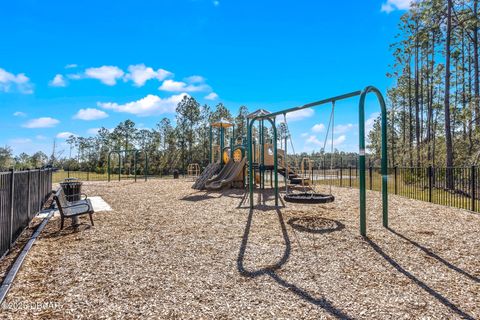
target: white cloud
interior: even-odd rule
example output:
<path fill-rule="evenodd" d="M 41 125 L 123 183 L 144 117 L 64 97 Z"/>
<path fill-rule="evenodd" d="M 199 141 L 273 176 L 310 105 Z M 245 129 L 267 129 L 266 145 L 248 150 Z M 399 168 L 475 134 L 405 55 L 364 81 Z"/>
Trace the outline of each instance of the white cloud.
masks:
<path fill-rule="evenodd" d="M 33 86 L 28 77 L 24 73 L 20 73 L 16 75 L 7 71 L 4 69 L 0 68 L 0 92 L 12 92 L 12 89 L 24 94 L 33 94 Z"/>
<path fill-rule="evenodd" d="M 76 68 L 79 66 L 76 64 L 67 64 L 65 67 L 65 69 L 69 69 Z"/>
<path fill-rule="evenodd" d="M 23 127 L 28 128 L 50 128 L 56 126 L 60 121 L 56 119 L 49 117 L 43 117 L 39 118 L 33 119 L 24 124 Z"/>
<path fill-rule="evenodd" d="M 358 127 L 355 125 L 350 123 L 348 124 L 340 124 L 335 126 L 334 131 L 335 134 L 342 134 L 350 131 Z"/>
<path fill-rule="evenodd" d="M 61 132 L 56 135 L 56 138 L 63 139 L 67 139 L 71 136 L 77 136 L 76 134 L 69 132 Z"/>
<path fill-rule="evenodd" d="M 320 146 L 323 144 L 315 135 L 311 135 L 306 139 L 306 143 L 308 144 L 312 144 Z"/>
<path fill-rule="evenodd" d="M 311 130 L 314 132 L 319 133 L 324 131 L 325 129 L 325 125 L 322 123 L 318 124 L 315 124 L 312 128 Z"/>
<path fill-rule="evenodd" d="M 382 12 L 389 13 L 395 10 L 407 10 L 411 7 L 412 0 L 387 0 L 386 2 L 382 4 L 381 9 Z"/>
<path fill-rule="evenodd" d="M 38 140 L 45 140 L 48 138 L 46 136 L 42 135 L 36 135 L 35 139 L 36 138 Z"/>
<path fill-rule="evenodd" d="M 218 99 L 219 96 L 214 92 L 209 93 L 206 97 L 205 95 L 204 99 L 209 100 L 214 100 Z"/>
<path fill-rule="evenodd" d="M 14 144 L 12 145 L 19 144 L 24 144 L 31 143 L 32 141 L 31 139 L 27 138 L 15 138 L 10 140 L 9 139 L 10 144 Z"/>
<path fill-rule="evenodd" d="M 95 135 L 99 132 L 100 128 L 91 128 L 87 130 L 87 133 L 91 135 Z"/>
<path fill-rule="evenodd" d="M 303 109 L 289 113 L 287 115 L 287 121 L 296 121 L 305 119 L 313 116 L 314 114 L 314 110 L 310 108 L 306 108 L 308 109 Z"/>
<path fill-rule="evenodd" d="M 17 111 L 13 113 L 14 116 L 19 117 L 25 117 L 27 114 L 23 112 L 19 111 Z"/>
<path fill-rule="evenodd" d="M 170 92 L 202 92 L 209 91 L 211 90 L 210 86 L 209 86 L 205 84 L 188 84 L 184 82 L 180 81 L 169 80 L 165 80 L 159 88 L 159 90 Z"/>
<path fill-rule="evenodd" d="M 73 118 L 76 119 L 89 121 L 92 120 L 96 120 L 103 119 L 108 117 L 108 114 L 104 111 L 92 108 L 87 108 L 85 109 L 81 109 L 75 114 Z"/>
<path fill-rule="evenodd" d="M 163 69 L 154 70 L 153 68 L 147 67 L 143 64 L 139 64 L 135 65 L 130 65 L 128 68 L 128 73 L 126 74 L 124 79 L 127 81 L 132 80 L 135 86 L 140 87 L 144 85 L 148 80 L 153 79 L 157 79 L 161 81 L 173 75 L 173 73 Z"/>
<path fill-rule="evenodd" d="M 334 147 L 337 147 L 344 143 L 346 140 L 346 135 L 340 135 L 339 137 L 335 138 L 334 137 L 333 143 Z"/>
<path fill-rule="evenodd" d="M 197 75 L 192 75 L 194 76 L 187 77 L 185 80 L 190 83 L 205 83 L 206 79 L 204 77 Z"/>
<path fill-rule="evenodd" d="M 165 113 L 174 113 L 178 103 L 182 100 L 184 96 L 188 96 L 188 93 L 181 93 L 181 94 L 162 99 L 158 96 L 150 94 L 143 98 L 139 100 L 130 102 L 123 104 L 119 104 L 112 102 L 105 102 L 107 103 L 100 102 L 96 104 L 105 109 L 113 110 L 119 112 L 134 114 L 140 116 L 146 116 L 157 115 Z"/>
<path fill-rule="evenodd" d="M 309 136 L 309 133 L 303 133 L 302 132 L 301 137 L 305 138 Z"/>
<path fill-rule="evenodd" d="M 65 77 L 61 74 L 56 74 L 54 78 L 50 81 L 49 85 L 55 87 L 65 87 L 67 84 Z"/>
<path fill-rule="evenodd" d="M 372 113 L 366 121 L 365 124 L 365 133 L 368 137 L 369 132 L 373 129 L 373 124 L 374 126 L 375 121 L 380 115 L 379 111 L 374 113 Z"/>
<path fill-rule="evenodd" d="M 89 68 L 85 70 L 85 77 L 88 78 L 98 79 L 103 83 L 107 85 L 112 86 L 116 84 L 117 80 L 123 77 L 124 73 L 121 69 L 116 66 L 102 66 L 97 68 Z"/>

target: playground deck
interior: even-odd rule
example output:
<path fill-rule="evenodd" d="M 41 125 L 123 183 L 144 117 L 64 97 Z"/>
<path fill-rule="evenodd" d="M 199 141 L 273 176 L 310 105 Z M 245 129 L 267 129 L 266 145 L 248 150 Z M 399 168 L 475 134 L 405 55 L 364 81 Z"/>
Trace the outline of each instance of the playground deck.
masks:
<path fill-rule="evenodd" d="M 51 221 L 29 255 L 5 302 L 54 303 L 43 308 L 2 309 L 2 316 L 13 318 L 81 317 L 86 318 L 267 318 L 316 319 L 327 318 L 384 319 L 415 318 L 480 318 L 480 214 L 473 213 L 390 195 L 390 231 L 381 227 L 381 208 L 380 193 L 367 191 L 368 227 L 369 241 L 360 237 L 358 223 L 358 189 L 334 188 L 335 202 L 324 205 L 288 204 L 286 209 L 274 210 L 272 193 L 266 197 L 254 196 L 261 205 L 251 212 L 242 189 L 207 193 L 189 189 L 192 183 L 181 180 L 154 180 L 134 183 L 130 181 L 85 183 L 85 190 L 88 194 L 102 196 L 115 210 L 95 214 L 95 227 L 74 234 L 70 229 L 59 231 L 58 220 Z"/>

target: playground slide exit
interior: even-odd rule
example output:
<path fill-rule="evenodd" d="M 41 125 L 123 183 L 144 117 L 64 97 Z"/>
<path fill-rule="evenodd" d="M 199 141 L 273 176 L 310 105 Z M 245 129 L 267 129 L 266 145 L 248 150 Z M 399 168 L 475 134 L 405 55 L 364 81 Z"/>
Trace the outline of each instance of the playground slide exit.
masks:
<path fill-rule="evenodd" d="M 228 162 L 217 176 L 209 180 L 206 185 L 206 190 L 218 190 L 226 187 L 230 187 L 237 176 L 241 173 L 244 168 L 246 161 L 246 156 L 239 162 L 235 162 L 232 158 Z"/>

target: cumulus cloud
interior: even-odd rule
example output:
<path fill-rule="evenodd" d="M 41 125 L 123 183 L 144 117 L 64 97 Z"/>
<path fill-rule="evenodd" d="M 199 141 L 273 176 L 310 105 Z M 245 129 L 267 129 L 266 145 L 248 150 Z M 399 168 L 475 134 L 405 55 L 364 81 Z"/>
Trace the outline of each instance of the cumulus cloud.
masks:
<path fill-rule="evenodd" d="M 91 135 L 95 135 L 99 132 L 100 128 L 91 128 L 87 130 L 87 133 Z"/>
<path fill-rule="evenodd" d="M 306 108 L 308 109 L 303 109 L 289 113 L 287 115 L 287 121 L 297 121 L 312 117 L 314 114 L 314 110 L 310 108 Z"/>
<path fill-rule="evenodd" d="M 107 113 L 101 110 L 92 108 L 87 108 L 85 109 L 81 109 L 75 114 L 73 118 L 76 119 L 88 121 L 92 120 L 96 120 L 103 119 L 108 117 Z"/>
<path fill-rule="evenodd" d="M 165 80 L 159 88 L 159 90 L 170 92 L 202 92 L 209 91 L 211 90 L 210 86 L 207 85 L 203 83 L 199 84 L 188 84 L 182 81 L 178 81 L 172 80 L 168 79 L 170 80 Z"/>
<path fill-rule="evenodd" d="M 194 76 L 187 77 L 185 80 L 190 83 L 205 83 L 206 79 L 204 77 L 197 75 L 192 75 Z"/>
<path fill-rule="evenodd" d="M 56 138 L 63 139 L 67 139 L 71 136 L 78 136 L 73 133 L 67 131 L 65 132 L 61 132 L 56 135 Z"/>
<path fill-rule="evenodd" d="M 214 93 L 216 92 L 212 92 L 210 93 L 204 97 L 204 99 L 209 100 L 214 100 L 218 99 L 218 94 Z"/>
<path fill-rule="evenodd" d="M 310 135 L 306 140 L 307 145 L 308 144 L 311 144 L 321 146 L 323 143 L 317 138 L 318 137 L 314 135 Z"/>
<path fill-rule="evenodd" d="M 341 135 L 336 138 L 334 138 L 333 143 L 334 147 L 337 147 L 344 143 L 346 140 L 346 135 Z"/>
<path fill-rule="evenodd" d="M 16 90 L 21 93 L 26 94 L 33 94 L 33 86 L 28 77 L 24 73 L 14 74 L 9 72 L 4 69 L 0 68 L 0 92 L 11 92 Z"/>
<path fill-rule="evenodd" d="M 25 117 L 27 114 L 23 112 L 19 111 L 17 111 L 12 114 L 16 117 Z"/>
<path fill-rule="evenodd" d="M 335 134 L 342 134 L 350 131 L 358 127 L 355 125 L 350 123 L 348 124 L 340 124 L 335 126 L 334 131 Z"/>
<path fill-rule="evenodd" d="M 98 79 L 103 83 L 107 85 L 112 86 L 116 84 L 117 80 L 122 78 L 124 76 L 124 72 L 116 66 L 100 66 L 102 67 L 89 68 L 85 70 L 85 77 L 88 78 Z"/>
<path fill-rule="evenodd" d="M 395 10 L 407 10 L 411 7 L 412 0 L 387 0 L 386 2 L 382 4 L 381 9 L 382 12 L 389 13 Z"/>
<path fill-rule="evenodd" d="M 369 133 L 373 128 L 375 121 L 380 115 L 380 113 L 378 112 L 373 112 L 366 121 L 365 124 L 365 134 L 368 135 Z"/>
<path fill-rule="evenodd" d="M 130 102 L 124 104 L 120 104 L 112 102 L 101 102 L 97 103 L 98 106 L 105 109 L 112 110 L 119 112 L 134 114 L 138 116 L 146 116 L 157 115 L 165 113 L 174 113 L 178 103 L 185 97 L 189 95 L 186 93 L 182 93 L 180 94 L 171 96 L 167 98 L 162 98 L 156 95 L 152 95 L 150 94 L 143 98 L 139 100 Z"/>
<path fill-rule="evenodd" d="M 314 132 L 319 133 L 324 131 L 325 129 L 325 125 L 322 123 L 318 124 L 315 124 L 312 128 L 311 130 Z"/>
<path fill-rule="evenodd" d="M 129 80 L 133 81 L 135 86 L 140 87 L 144 85 L 149 80 L 153 79 L 157 79 L 161 81 L 173 75 L 173 73 L 163 69 L 154 70 L 153 68 L 145 66 L 145 64 L 138 64 L 136 65 L 130 65 L 128 68 L 128 72 L 125 76 L 125 81 L 129 81 Z"/>
<path fill-rule="evenodd" d="M 50 128 L 56 126 L 60 121 L 56 119 L 49 117 L 40 117 L 42 118 L 38 118 L 30 120 L 24 124 L 23 123 L 23 127 L 28 128 Z"/>
<path fill-rule="evenodd" d="M 56 74 L 54 78 L 50 81 L 49 85 L 55 87 L 65 87 L 67 84 L 65 77 L 61 74 Z"/>

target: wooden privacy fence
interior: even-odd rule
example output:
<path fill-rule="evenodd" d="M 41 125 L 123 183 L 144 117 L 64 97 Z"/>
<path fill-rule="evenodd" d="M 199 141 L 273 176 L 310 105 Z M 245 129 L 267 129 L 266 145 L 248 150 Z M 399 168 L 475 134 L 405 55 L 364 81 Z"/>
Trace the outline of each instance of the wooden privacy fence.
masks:
<path fill-rule="evenodd" d="M 52 169 L 36 169 L 34 170 L 0 172 L 0 257 L 2 257 L 8 252 L 22 232 L 28 225 L 32 219 L 42 208 L 52 188 Z"/>

